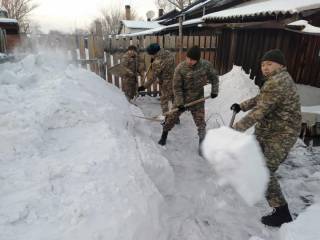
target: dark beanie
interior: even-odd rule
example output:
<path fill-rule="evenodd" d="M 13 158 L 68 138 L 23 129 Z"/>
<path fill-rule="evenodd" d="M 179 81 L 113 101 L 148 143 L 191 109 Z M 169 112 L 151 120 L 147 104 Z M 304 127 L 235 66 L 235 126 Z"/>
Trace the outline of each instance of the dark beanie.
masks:
<path fill-rule="evenodd" d="M 286 61 L 284 56 L 280 49 L 274 49 L 267 51 L 263 56 L 260 62 L 266 61 L 270 61 L 278 63 L 282 65 L 286 66 Z"/>
<path fill-rule="evenodd" d="M 187 52 L 187 57 L 188 57 L 193 60 L 199 61 L 200 60 L 201 52 L 199 47 L 198 46 L 194 46 L 190 48 Z"/>
<path fill-rule="evenodd" d="M 147 50 L 148 54 L 153 55 L 157 53 L 160 49 L 160 47 L 158 43 L 153 43 L 149 45 L 146 50 Z"/>
<path fill-rule="evenodd" d="M 127 50 L 130 50 L 138 52 L 137 51 L 137 47 L 133 45 L 130 45 Z"/>

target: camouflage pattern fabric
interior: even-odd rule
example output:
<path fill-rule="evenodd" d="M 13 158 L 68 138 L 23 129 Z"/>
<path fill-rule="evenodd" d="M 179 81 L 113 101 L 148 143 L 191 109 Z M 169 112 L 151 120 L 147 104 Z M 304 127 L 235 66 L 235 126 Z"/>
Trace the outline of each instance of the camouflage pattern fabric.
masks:
<path fill-rule="evenodd" d="M 176 68 L 174 74 L 173 84 L 174 98 L 174 103 L 175 107 L 186 104 L 204 97 L 204 90 L 203 88 L 209 81 L 212 85 L 212 93 L 218 94 L 218 90 L 219 84 L 218 77 L 215 70 L 210 62 L 202 59 L 197 63 L 193 66 L 188 66 L 186 61 L 181 62 Z M 206 130 L 204 101 L 189 108 L 193 117 L 195 123 L 198 129 L 198 134 L 200 139 L 204 138 Z M 163 127 L 163 131 L 170 131 L 174 126 L 178 118 L 181 114 L 181 112 L 177 112 L 179 113 L 174 113 L 168 116 Z"/>
<path fill-rule="evenodd" d="M 130 100 L 134 98 L 134 97 L 137 93 L 137 75 L 140 74 L 139 67 L 140 69 L 140 64 L 141 60 L 140 60 L 137 52 L 133 51 L 128 51 L 122 56 L 121 60 L 121 64 L 123 68 L 124 73 L 122 77 L 122 89 L 129 101 Z"/>
<path fill-rule="evenodd" d="M 270 171 L 270 180 L 266 196 L 270 206 L 277 207 L 286 204 L 279 184 L 275 176 L 275 173 L 281 163 L 285 160 L 287 155 L 299 136 L 301 125 L 301 109 L 299 96 L 295 85 L 291 77 L 285 68 L 281 68 L 266 79 L 266 81 L 262 87 L 259 95 L 240 104 L 241 109 L 244 111 L 253 110 L 244 117 L 233 126 L 237 130 L 244 131 L 255 124 L 255 134 L 265 156 L 267 165 Z"/>
<path fill-rule="evenodd" d="M 187 110 L 190 110 L 191 113 L 196 126 L 197 126 L 199 139 L 203 140 L 205 136 L 206 130 L 205 113 L 204 104 L 203 102 L 199 104 L 197 104 L 201 106 L 191 107 Z M 171 114 L 166 118 L 165 123 L 163 127 L 163 131 L 169 131 L 172 129 L 182 113 L 178 111 Z"/>
<path fill-rule="evenodd" d="M 159 80 L 160 92 L 160 101 L 161 105 L 162 113 L 169 111 L 169 101 L 173 102 L 173 94 L 172 85 L 175 63 L 174 57 L 169 51 L 162 49 L 159 52 L 154 55 L 154 60 L 152 64 L 152 78 L 150 79 L 145 83 L 144 82 L 144 87 L 147 88 L 151 86 L 157 79 Z"/>
<path fill-rule="evenodd" d="M 217 74 L 213 66 L 210 62 L 206 60 L 200 59 L 198 63 L 193 66 L 189 66 L 185 61 L 181 62 L 176 68 L 174 73 L 173 88 L 174 94 L 175 106 L 184 105 L 193 101 L 200 99 L 204 97 L 204 90 L 203 88 L 208 82 L 212 84 L 211 92 L 217 94 L 218 94 L 219 83 Z M 201 105 L 196 105 L 195 107 L 201 108 Z"/>

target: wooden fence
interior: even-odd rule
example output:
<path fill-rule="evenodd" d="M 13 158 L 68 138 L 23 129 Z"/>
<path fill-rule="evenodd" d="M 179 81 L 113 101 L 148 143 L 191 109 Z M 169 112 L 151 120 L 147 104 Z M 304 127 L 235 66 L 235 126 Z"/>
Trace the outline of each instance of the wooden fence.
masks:
<path fill-rule="evenodd" d="M 320 87 L 320 35 L 314 35 L 285 30 L 263 29 L 257 29 L 253 30 L 240 30 L 235 32 L 235 52 L 233 63 L 240 66 L 248 73 L 252 79 L 256 79 L 256 81 L 259 85 L 261 79 L 260 60 L 263 54 L 268 50 L 275 48 L 281 49 L 286 57 L 288 69 L 296 83 Z"/>
<path fill-rule="evenodd" d="M 6 35 L 5 30 L 4 30 L 0 28 L 0 52 L 2 53 L 6 53 L 7 49 Z"/>
<path fill-rule="evenodd" d="M 175 36 L 166 35 L 164 36 L 152 36 L 125 38 L 110 38 L 105 41 L 105 55 L 107 66 L 109 67 L 120 62 L 121 57 L 124 53 L 129 45 L 134 45 L 138 48 L 139 56 L 144 60 L 145 70 L 149 67 L 151 58 L 146 52 L 147 46 L 151 43 L 157 43 L 163 48 L 170 51 L 175 55 L 176 65 L 181 61 L 185 59 L 187 49 L 194 45 L 200 46 L 202 58 L 206 59 L 212 62 L 216 65 L 220 63 L 216 61 L 215 50 L 216 52 L 217 36 L 184 36 L 181 42 L 179 37 Z M 108 73 L 106 78 L 108 82 L 115 84 L 117 87 L 121 87 L 121 78 L 112 75 Z M 159 87 L 157 83 L 156 83 L 147 90 L 149 94 L 155 95 L 159 92 Z M 181 59 L 179 52 L 180 46 L 182 42 L 182 50 Z M 143 84 L 143 78 L 139 78 L 139 85 Z M 151 77 L 152 73 L 148 76 Z"/>

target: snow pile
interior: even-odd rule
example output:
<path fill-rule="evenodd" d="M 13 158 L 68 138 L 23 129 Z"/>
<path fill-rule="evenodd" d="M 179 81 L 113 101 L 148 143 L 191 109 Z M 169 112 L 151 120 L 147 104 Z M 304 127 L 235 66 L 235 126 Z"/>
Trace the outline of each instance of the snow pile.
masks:
<path fill-rule="evenodd" d="M 255 96 L 259 93 L 259 88 L 248 76 L 240 67 L 234 66 L 232 70 L 228 73 L 224 75 L 219 78 L 220 84 L 218 97 L 214 99 L 210 99 L 206 101 L 206 111 L 208 122 L 208 129 L 224 125 L 229 125 L 230 120 L 232 116 L 232 112 L 230 108 L 233 103 L 239 103 Z M 205 96 L 210 95 L 211 90 L 211 86 L 207 85 L 205 88 Z M 247 113 L 241 112 L 237 114 L 236 119 L 239 119 Z"/>
<path fill-rule="evenodd" d="M 280 240 L 314 240 L 319 239 L 320 235 L 319 226 L 320 206 L 319 202 L 309 207 L 297 217 L 294 222 L 288 224 L 284 224 L 280 229 Z"/>
<path fill-rule="evenodd" d="M 239 194 L 246 202 L 247 204 L 252 205 L 263 199 L 269 177 L 264 158 L 259 146 L 257 142 L 253 136 L 238 132 L 226 127 L 219 128 L 208 131 L 205 139 L 203 143 L 202 148 L 205 158 L 211 163 L 216 173 L 220 178 L 220 184 L 231 184 Z"/>
<path fill-rule="evenodd" d="M 159 210 L 164 202 L 160 191 L 164 191 L 169 187 L 161 185 L 161 179 L 166 179 L 165 184 L 172 185 L 173 177 L 172 170 L 163 156 L 159 155 L 155 145 L 151 144 L 149 136 L 142 136 L 138 139 L 134 136 L 141 130 L 131 115 L 132 108 L 120 91 L 92 73 L 72 66 L 58 53 L 30 55 L 18 63 L 8 63 L 0 65 L 0 203 L 0 225 L 1 239 L 11 240 L 28 239 L 85 239 L 149 239 L 166 239 L 166 234 Z M 146 160 L 140 152 L 153 152 L 153 157 Z M 154 185 L 152 177 L 159 181 Z"/>

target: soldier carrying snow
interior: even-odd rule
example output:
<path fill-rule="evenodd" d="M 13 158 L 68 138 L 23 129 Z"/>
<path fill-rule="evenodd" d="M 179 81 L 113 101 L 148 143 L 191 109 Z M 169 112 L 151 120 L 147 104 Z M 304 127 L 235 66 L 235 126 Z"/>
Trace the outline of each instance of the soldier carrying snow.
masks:
<path fill-rule="evenodd" d="M 206 60 L 200 59 L 201 52 L 199 46 L 194 46 L 188 50 L 186 60 L 180 63 L 175 69 L 173 81 L 174 105 L 180 110 L 169 115 L 163 126 L 163 130 L 161 138 L 158 143 L 165 146 L 168 133 L 174 126 L 178 118 L 184 111 L 189 110 L 198 129 L 199 146 L 205 137 L 206 130 L 205 113 L 204 102 L 201 102 L 186 109 L 184 105 L 204 97 L 204 91 L 203 87 L 209 82 L 212 84 L 211 93 L 211 97 L 213 98 L 217 97 L 218 93 L 219 82 L 217 74 L 211 63 Z"/>
<path fill-rule="evenodd" d="M 267 200 L 270 206 L 276 210 L 271 214 L 260 218 L 265 225 L 277 227 L 281 226 L 283 223 L 292 221 L 288 206 L 276 177 L 275 173 L 281 163 L 286 159 L 287 155 L 297 140 L 300 132 L 301 124 L 301 109 L 299 96 L 294 82 L 286 69 L 286 62 L 284 56 L 280 50 L 276 49 L 265 53 L 261 61 L 261 71 L 265 78 L 265 82 L 257 96 L 251 99 L 245 101 L 240 104 L 236 103 L 231 106 L 231 109 L 237 112 L 252 110 L 248 114 L 239 121 L 234 124 L 233 128 L 240 131 L 244 131 L 255 124 L 255 134 L 265 157 L 267 166 L 270 172 L 270 179 L 266 195 Z"/>
<path fill-rule="evenodd" d="M 168 51 L 160 48 L 159 44 L 153 43 L 148 46 L 146 50 L 147 50 L 148 54 L 152 56 L 152 77 L 146 82 L 141 86 L 138 89 L 139 92 L 144 90 L 149 87 L 158 79 L 160 88 L 160 101 L 162 113 L 169 112 L 169 102 L 173 102 L 173 97 L 172 82 L 174 71 L 175 63 L 174 56 Z"/>

